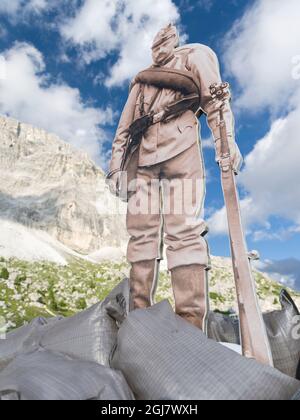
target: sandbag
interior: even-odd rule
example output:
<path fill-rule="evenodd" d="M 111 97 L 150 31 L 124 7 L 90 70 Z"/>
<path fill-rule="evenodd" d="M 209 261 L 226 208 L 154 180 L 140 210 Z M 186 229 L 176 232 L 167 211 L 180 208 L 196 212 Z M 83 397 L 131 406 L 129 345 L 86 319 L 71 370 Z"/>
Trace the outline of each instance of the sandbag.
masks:
<path fill-rule="evenodd" d="M 275 367 L 283 373 L 296 379 L 296 372 L 300 357 L 300 338 L 296 340 L 292 333 L 295 328 L 295 318 L 300 315 L 296 306 L 288 292 L 283 290 L 280 295 L 280 300 L 282 307 L 282 311 L 274 311 L 263 315 L 272 351 Z M 239 321 L 237 317 L 231 317 L 215 313 L 210 313 L 208 319 L 208 337 L 219 342 L 226 342 L 236 344 L 240 344 L 239 326 Z"/>
<path fill-rule="evenodd" d="M 13 359 L 16 355 L 22 351 L 26 342 L 41 329 L 46 327 L 50 327 L 62 319 L 61 317 L 48 319 L 40 317 L 23 327 L 17 329 L 7 334 L 6 338 L 0 340 L 0 371 L 8 365 Z"/>
<path fill-rule="evenodd" d="M 296 401 L 299 400 L 300 400 L 300 391 L 299 391 L 293 396 L 292 400 Z"/>
<path fill-rule="evenodd" d="M 165 301 L 146 310 L 137 310 L 132 312 L 123 323 L 118 334 L 118 345 L 111 366 L 122 371 L 131 389 L 138 400 L 290 400 L 300 388 L 300 382 L 285 375 L 274 369 L 245 358 L 209 339 L 198 329 L 181 318 L 175 315 L 169 303 Z"/>
<path fill-rule="evenodd" d="M 70 318 L 65 318 L 50 329 L 45 331 L 41 330 L 27 342 L 27 348 L 32 350 L 39 347 L 49 350 L 67 355 L 85 361 L 94 362 L 105 366 L 109 366 L 111 357 L 116 345 L 118 328 L 118 324 L 115 320 L 122 319 L 129 310 L 129 281 L 126 279 L 112 291 L 104 301 Z M 109 313 L 114 314 L 113 318 Z"/>
<path fill-rule="evenodd" d="M 130 400 L 134 399 L 133 395 L 121 372 L 118 372 L 98 364 L 71 359 L 71 358 L 40 349 L 34 352 L 17 356 L 14 361 L 10 363 L 8 367 L 0 373 L 0 400 L 109 400 Z"/>
<path fill-rule="evenodd" d="M 207 334 L 208 338 L 212 339 L 218 342 L 228 343 L 240 345 L 240 333 L 239 318 L 234 315 L 226 315 L 216 312 L 209 312 L 208 316 L 207 327 Z"/>

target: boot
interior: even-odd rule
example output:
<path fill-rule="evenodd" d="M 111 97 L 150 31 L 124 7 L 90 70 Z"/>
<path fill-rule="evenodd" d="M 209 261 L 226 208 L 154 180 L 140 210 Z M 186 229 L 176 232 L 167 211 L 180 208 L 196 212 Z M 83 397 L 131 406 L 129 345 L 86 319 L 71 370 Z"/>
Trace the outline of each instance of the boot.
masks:
<path fill-rule="evenodd" d="M 156 287 L 158 271 L 158 260 L 151 260 L 149 261 L 145 261 L 133 263 L 130 274 L 130 292 L 131 294 L 130 311 L 137 309 L 143 309 L 147 308 L 151 306 L 153 302 L 153 297 Z"/>
<path fill-rule="evenodd" d="M 171 276 L 175 299 L 176 313 L 190 323 L 202 330 L 205 330 L 204 322 L 206 317 L 208 308 L 207 293 L 207 272 L 206 267 L 199 265 L 191 265 L 187 266 L 182 266 L 171 270 Z"/>

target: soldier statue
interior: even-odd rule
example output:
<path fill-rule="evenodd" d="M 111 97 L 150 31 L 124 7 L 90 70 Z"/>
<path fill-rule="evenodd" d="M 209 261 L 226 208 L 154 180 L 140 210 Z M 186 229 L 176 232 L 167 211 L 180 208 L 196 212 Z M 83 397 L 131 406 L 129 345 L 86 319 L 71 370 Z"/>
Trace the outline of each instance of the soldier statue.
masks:
<path fill-rule="evenodd" d="M 209 48 L 201 44 L 179 46 L 179 36 L 176 26 L 169 25 L 157 34 L 152 47 L 153 65 L 136 76 L 132 83 L 130 93 L 119 123 L 114 142 L 108 178 L 111 192 L 124 198 L 124 190 L 128 193 L 127 198 L 128 204 L 127 227 L 130 237 L 127 256 L 131 267 L 130 278 L 131 300 L 131 310 L 152 306 L 158 275 L 162 241 L 165 245 L 169 272 L 170 270 L 177 314 L 202 330 L 207 311 L 207 274 L 210 269 L 209 249 L 205 237 L 208 232 L 207 226 L 203 220 L 203 207 L 205 195 L 205 173 L 199 129 L 199 116 L 205 114 L 215 142 L 217 163 L 221 158 L 222 152 L 219 123 L 220 115 L 212 99 L 210 86 L 222 84 L 217 55 Z M 242 159 L 239 149 L 235 141 L 234 120 L 229 100 L 223 108 L 230 148 L 231 163 L 235 171 L 239 171 Z M 147 211 L 137 212 L 137 203 L 147 204 Z"/>

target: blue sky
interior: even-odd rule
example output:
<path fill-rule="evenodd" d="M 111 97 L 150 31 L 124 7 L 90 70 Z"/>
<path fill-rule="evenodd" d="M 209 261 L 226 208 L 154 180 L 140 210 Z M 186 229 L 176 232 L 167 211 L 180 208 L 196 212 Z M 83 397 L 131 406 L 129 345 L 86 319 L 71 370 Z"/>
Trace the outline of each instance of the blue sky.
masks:
<path fill-rule="evenodd" d="M 260 250 L 263 269 L 300 287 L 300 199 L 298 189 L 300 173 L 298 158 L 300 150 L 297 133 L 300 128 L 300 60 L 299 31 L 300 5 L 298 0 L 291 0 L 284 4 L 278 0 L 195 0 L 142 0 L 138 2 L 131 0 L 0 0 L 0 50 L 3 76 L 0 72 L 0 113 L 28 122 L 56 133 L 65 140 L 85 150 L 104 168 L 107 164 L 114 134 L 120 113 L 127 97 L 129 79 L 138 71 L 150 63 L 150 41 L 157 30 L 170 20 L 177 23 L 186 42 L 199 42 L 211 46 L 220 57 L 223 78 L 230 81 L 233 88 L 237 138 L 246 163 L 239 179 L 243 212 L 249 248 Z M 205 146 L 204 152 L 208 178 L 206 212 L 211 228 L 209 240 L 212 253 L 216 255 L 229 255 L 225 216 L 218 169 L 214 161 L 214 149 Z M 209 140 L 210 134 L 203 119 L 202 137 Z"/>

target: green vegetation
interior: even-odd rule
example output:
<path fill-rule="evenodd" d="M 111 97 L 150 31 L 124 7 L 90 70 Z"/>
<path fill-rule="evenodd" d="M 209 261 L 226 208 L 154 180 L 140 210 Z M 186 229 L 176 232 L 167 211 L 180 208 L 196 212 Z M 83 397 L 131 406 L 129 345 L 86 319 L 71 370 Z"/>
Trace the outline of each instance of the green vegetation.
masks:
<path fill-rule="evenodd" d="M 0 273 L 0 279 L 8 280 L 9 278 L 9 273 L 7 269 L 7 268 L 4 267 L 4 269 L 3 267 Z"/>
<path fill-rule="evenodd" d="M 80 259 L 72 259 L 66 267 L 47 262 L 28 262 L 15 259 L 8 259 L 0 258 L 0 316 L 6 320 L 9 330 L 18 327 L 38 316 L 50 317 L 59 315 L 70 316 L 89 307 L 105 298 L 114 287 L 128 275 L 128 267 L 126 262 L 94 264 Z M 226 265 L 222 259 L 216 259 L 213 270 L 210 275 L 210 287 L 211 309 L 226 313 L 231 309 L 236 309 L 236 301 L 235 292 L 230 265 Z M 265 310 L 279 309 L 279 295 L 282 287 L 264 276 L 260 273 L 256 273 L 256 277 L 258 289 L 258 294 Z M 157 302 L 168 298 L 173 304 L 173 298 L 169 274 L 164 270 L 161 274 L 157 294 Z M 298 304 L 300 303 L 300 294 L 292 293 Z"/>

